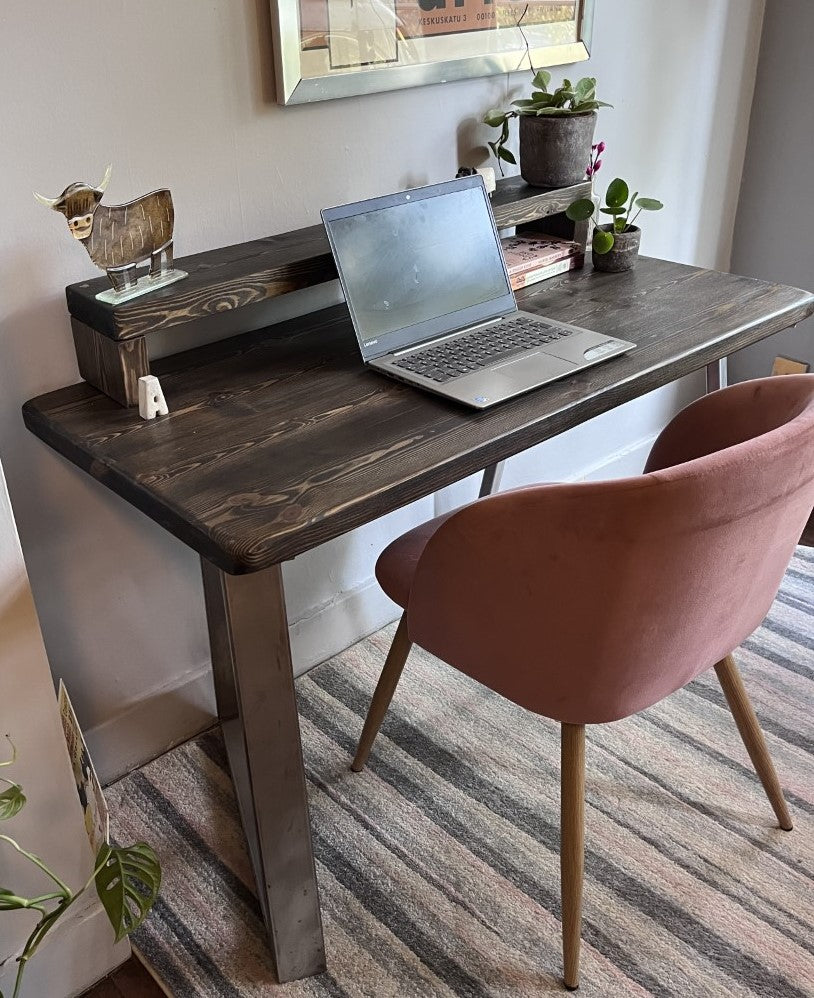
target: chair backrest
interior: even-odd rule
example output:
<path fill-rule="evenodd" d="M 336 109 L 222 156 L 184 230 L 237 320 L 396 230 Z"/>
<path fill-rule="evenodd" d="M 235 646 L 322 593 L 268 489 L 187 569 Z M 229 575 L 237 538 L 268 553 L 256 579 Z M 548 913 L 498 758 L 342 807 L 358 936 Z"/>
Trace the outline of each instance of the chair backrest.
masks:
<path fill-rule="evenodd" d="M 452 515 L 432 536 L 419 560 L 408 603 L 408 631 L 413 641 L 508 698 L 536 712 L 569 723 L 598 723 L 627 716 L 660 700 L 733 651 L 761 622 L 774 598 L 814 500 L 814 374 L 749 381 L 703 397 L 678 414 L 656 441 L 643 476 L 605 482 L 536 486 L 503 493 L 475 502 Z"/>

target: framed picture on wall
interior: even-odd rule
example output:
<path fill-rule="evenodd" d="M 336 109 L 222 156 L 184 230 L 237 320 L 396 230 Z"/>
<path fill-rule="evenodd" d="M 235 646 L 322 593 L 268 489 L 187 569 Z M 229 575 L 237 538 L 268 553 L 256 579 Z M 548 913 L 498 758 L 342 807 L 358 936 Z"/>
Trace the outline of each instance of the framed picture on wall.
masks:
<path fill-rule="evenodd" d="M 594 0 L 271 0 L 278 101 L 283 104 L 302 103 L 470 78 L 581 61 L 589 58 Z"/>

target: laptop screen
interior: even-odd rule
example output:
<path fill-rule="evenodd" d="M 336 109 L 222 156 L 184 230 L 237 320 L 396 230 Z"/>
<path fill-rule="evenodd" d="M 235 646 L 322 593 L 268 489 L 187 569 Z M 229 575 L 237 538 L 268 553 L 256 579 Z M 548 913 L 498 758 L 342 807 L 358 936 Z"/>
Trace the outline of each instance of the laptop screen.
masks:
<path fill-rule="evenodd" d="M 370 359 L 451 331 L 502 315 L 516 307 L 483 183 L 479 177 L 466 178 L 329 210 L 322 213 L 363 357 Z"/>

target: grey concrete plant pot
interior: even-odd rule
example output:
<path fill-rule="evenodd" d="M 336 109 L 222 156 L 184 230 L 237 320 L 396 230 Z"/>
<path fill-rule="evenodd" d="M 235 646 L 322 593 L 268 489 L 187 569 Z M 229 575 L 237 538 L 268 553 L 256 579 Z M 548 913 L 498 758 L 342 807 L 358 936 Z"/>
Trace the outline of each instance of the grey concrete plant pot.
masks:
<path fill-rule="evenodd" d="M 638 258 L 641 234 L 641 230 L 637 226 L 632 226 L 629 231 L 614 234 L 614 244 L 611 250 L 604 254 L 592 253 L 593 269 L 608 272 L 623 272 L 633 269 Z M 605 224 L 598 227 L 605 231 L 611 231 L 612 224 Z"/>
<path fill-rule="evenodd" d="M 519 115 L 519 153 L 521 177 L 530 185 L 544 187 L 560 187 L 572 185 L 583 180 L 590 160 L 592 143 L 597 117 L 596 111 L 575 115 L 545 116 Z"/>

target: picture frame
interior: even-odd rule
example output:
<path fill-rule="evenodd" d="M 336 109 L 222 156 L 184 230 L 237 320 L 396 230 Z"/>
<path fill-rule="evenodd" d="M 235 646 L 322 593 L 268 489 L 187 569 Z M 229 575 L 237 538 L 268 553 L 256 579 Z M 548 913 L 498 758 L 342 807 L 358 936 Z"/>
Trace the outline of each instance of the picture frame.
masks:
<path fill-rule="evenodd" d="M 595 0 L 270 0 L 278 103 L 285 105 L 312 102 L 518 71 L 578 62 L 590 58 Z"/>

